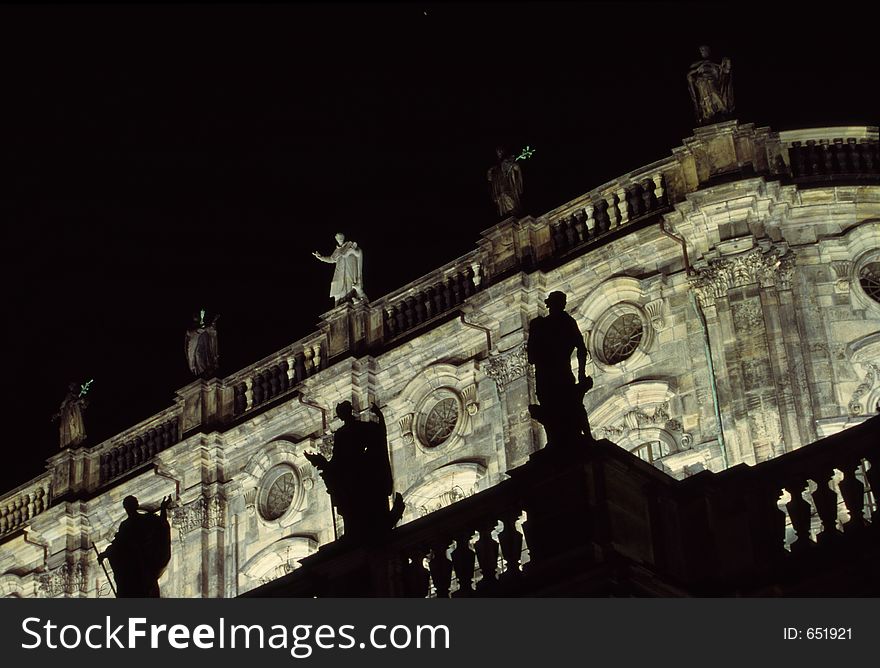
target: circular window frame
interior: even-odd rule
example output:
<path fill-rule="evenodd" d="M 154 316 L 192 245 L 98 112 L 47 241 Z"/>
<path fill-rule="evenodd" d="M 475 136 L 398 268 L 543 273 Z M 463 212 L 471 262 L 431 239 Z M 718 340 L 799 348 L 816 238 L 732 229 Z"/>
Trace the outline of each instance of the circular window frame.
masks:
<path fill-rule="evenodd" d="M 288 463 L 282 463 L 274 466 L 263 475 L 258 486 L 256 505 L 259 516 L 264 522 L 274 524 L 282 521 L 291 514 L 299 510 L 305 491 L 301 475 L 296 467 Z M 292 473 L 296 488 L 287 508 L 277 516 L 271 518 L 267 512 L 268 496 L 275 483 L 282 477 Z"/>
<path fill-rule="evenodd" d="M 465 428 L 466 416 L 465 406 L 460 393 L 451 387 L 443 386 L 433 390 L 421 400 L 415 413 L 414 422 L 414 431 L 418 445 L 424 452 L 435 453 L 442 449 L 452 446 L 459 441 L 463 434 Z M 434 445 L 429 443 L 425 433 L 425 428 L 427 419 L 434 407 L 441 402 L 450 399 L 454 399 L 457 412 L 456 423 L 447 437 L 439 443 Z"/>
<path fill-rule="evenodd" d="M 849 279 L 851 290 L 859 306 L 880 313 L 880 303 L 871 297 L 864 289 L 861 283 L 861 273 L 867 265 L 875 263 L 880 263 L 880 248 L 873 248 L 863 253 L 852 262 Z"/>
<path fill-rule="evenodd" d="M 626 372 L 639 364 L 647 357 L 647 351 L 653 343 L 653 328 L 645 312 L 639 305 L 632 302 L 623 301 L 615 304 L 606 310 L 597 320 L 591 332 L 590 339 L 589 351 L 596 366 L 606 372 Z M 642 326 L 642 335 L 638 345 L 628 357 L 616 363 L 608 363 L 604 353 L 605 338 L 612 324 L 625 315 L 634 315 L 640 319 Z"/>

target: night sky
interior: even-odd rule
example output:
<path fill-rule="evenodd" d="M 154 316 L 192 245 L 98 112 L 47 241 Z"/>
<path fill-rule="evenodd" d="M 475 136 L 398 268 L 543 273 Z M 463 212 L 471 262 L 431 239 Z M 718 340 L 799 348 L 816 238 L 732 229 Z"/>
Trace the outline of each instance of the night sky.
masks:
<path fill-rule="evenodd" d="M 878 124 L 877 59 L 870 18 L 857 11 L 832 24 L 821 6 L 729 3 L 717 5 L 565 4 L 413 5 L 308 5 L 149 7 L 0 7 L 2 182 L 5 407 L 0 493 L 38 474 L 58 447 L 57 425 L 50 422 L 71 380 L 95 379 L 85 420 L 91 446 L 172 404 L 174 391 L 190 382 L 182 341 L 190 316 L 201 307 L 220 313 L 221 375 L 230 373 L 304 336 L 333 304 L 328 296 L 332 267 L 312 258 L 313 249 L 328 255 L 340 230 L 364 249 L 365 290 L 374 299 L 471 250 L 481 231 L 498 223 L 485 180 L 497 144 L 537 149 L 524 168 L 526 211 L 536 216 L 618 175 L 667 156 L 695 126 L 684 76 L 701 43 L 712 45 L 714 58 L 731 56 L 738 119 L 779 130 L 816 126 Z"/>

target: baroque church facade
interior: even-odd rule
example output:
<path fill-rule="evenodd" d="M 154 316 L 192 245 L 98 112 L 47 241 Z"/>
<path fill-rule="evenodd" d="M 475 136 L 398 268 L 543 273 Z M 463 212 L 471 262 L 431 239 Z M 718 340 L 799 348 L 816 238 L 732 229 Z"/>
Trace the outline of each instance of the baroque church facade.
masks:
<path fill-rule="evenodd" d="M 781 132 L 731 120 L 700 127 L 667 157 L 639 168 L 538 217 L 510 217 L 482 233 L 475 249 L 381 299 L 346 301 L 322 316 L 315 332 L 227 377 L 198 380 L 177 391 L 175 405 L 100 444 L 65 448 L 49 459 L 44 474 L 0 496 L 0 596 L 85 597 L 113 596 L 93 548 L 105 548 L 124 517 L 122 499 L 131 493 L 149 507 L 171 494 L 172 558 L 159 584 L 164 597 L 235 597 L 284 576 L 344 531 L 318 474 L 303 453 L 331 453 L 336 404 L 348 400 L 365 420 L 374 401 L 385 414 L 394 487 L 406 500 L 405 525 L 496 485 L 546 443 L 527 406 L 535 401 L 534 377 L 525 353 L 529 320 L 544 313 L 548 292 L 562 290 L 589 348 L 587 371 L 595 383 L 584 399 L 594 437 L 605 438 L 675 479 L 769 461 L 867 420 L 880 406 L 880 159 L 877 127 L 837 127 Z M 876 510 L 876 499 L 866 486 L 866 516 Z M 864 462 L 856 475 L 866 481 Z"/>

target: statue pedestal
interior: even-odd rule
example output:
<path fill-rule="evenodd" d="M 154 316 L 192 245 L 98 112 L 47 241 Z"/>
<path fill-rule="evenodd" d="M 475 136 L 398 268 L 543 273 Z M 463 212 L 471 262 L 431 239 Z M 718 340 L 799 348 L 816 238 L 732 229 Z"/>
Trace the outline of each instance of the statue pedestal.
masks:
<path fill-rule="evenodd" d="M 209 379 L 199 379 L 184 387 L 176 392 L 176 403 L 182 407 L 180 430 L 182 440 L 188 434 L 197 429 L 208 430 L 215 428 L 220 422 L 223 412 L 223 397 L 221 383 L 216 377 Z"/>
<path fill-rule="evenodd" d="M 364 352 L 370 339 L 369 335 L 370 327 L 370 309 L 368 304 L 364 299 L 356 302 L 346 302 L 334 308 L 321 316 L 319 328 L 325 333 L 328 347 L 325 353 L 328 363 L 342 356 L 360 355 Z"/>

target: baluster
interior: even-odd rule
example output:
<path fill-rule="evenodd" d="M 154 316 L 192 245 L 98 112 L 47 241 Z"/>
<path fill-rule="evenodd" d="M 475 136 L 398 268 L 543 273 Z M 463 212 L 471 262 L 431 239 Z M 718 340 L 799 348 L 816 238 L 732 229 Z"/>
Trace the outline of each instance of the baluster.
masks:
<path fill-rule="evenodd" d="M 813 479 L 818 488 L 812 493 L 812 498 L 823 526 L 823 530 L 817 537 L 817 543 L 823 543 L 837 538 L 840 534 L 836 527 L 837 521 L 837 494 L 831 489 L 830 484 L 834 475 L 833 469 L 826 469 L 817 473 Z"/>
<path fill-rule="evenodd" d="M 303 381 L 307 376 L 305 361 L 305 356 L 302 351 L 295 354 L 295 371 L 297 383 Z"/>
<path fill-rule="evenodd" d="M 273 365 L 267 372 L 267 380 L 268 384 L 266 396 L 268 400 L 277 396 L 281 390 L 279 380 L 279 370 L 277 365 Z"/>
<path fill-rule="evenodd" d="M 322 362 L 322 353 L 321 344 L 317 343 L 312 346 L 313 356 L 313 361 L 315 372 L 320 371 Z"/>
<path fill-rule="evenodd" d="M 458 279 L 463 300 L 464 300 L 471 296 L 474 292 L 473 275 L 470 268 L 467 268 L 458 274 Z"/>
<path fill-rule="evenodd" d="M 505 569 L 502 575 L 502 579 L 508 579 L 512 577 L 516 577 L 520 575 L 520 563 L 522 552 L 522 546 L 523 538 L 516 527 L 516 523 L 522 511 L 514 510 L 506 513 L 501 519 L 503 523 L 503 530 L 498 537 L 503 557 L 505 561 Z"/>
<path fill-rule="evenodd" d="M 440 283 L 435 286 L 434 303 L 434 313 L 435 315 L 443 312 L 444 308 L 444 295 L 443 293 L 444 287 L 442 283 Z"/>
<path fill-rule="evenodd" d="M 453 305 L 457 305 L 461 303 L 462 299 L 461 289 L 459 284 L 455 276 L 451 276 L 447 279 L 451 286 L 454 300 Z"/>
<path fill-rule="evenodd" d="M 26 520 L 32 518 L 34 514 L 33 511 L 33 500 L 30 494 L 26 494 L 23 501 L 24 514 Z"/>
<path fill-rule="evenodd" d="M 403 573 L 405 591 L 407 596 L 411 597 L 424 598 L 428 596 L 430 589 L 430 575 L 428 570 L 424 566 L 425 551 L 418 550 L 407 558 L 407 562 L 404 566 Z"/>
<path fill-rule="evenodd" d="M 864 140 L 859 145 L 859 151 L 861 158 L 861 162 L 864 166 L 864 172 L 869 174 L 874 173 L 875 169 L 874 149 L 876 148 L 876 142 L 874 146 Z"/>
<path fill-rule="evenodd" d="M 574 214 L 574 226 L 577 238 L 577 242 L 581 243 L 587 239 L 588 235 L 585 221 L 586 217 L 583 211 L 579 211 Z"/>
<path fill-rule="evenodd" d="M 296 384 L 295 367 L 295 358 L 292 354 L 283 362 L 286 373 L 285 384 L 286 389 L 292 387 Z"/>
<path fill-rule="evenodd" d="M 421 292 L 415 296 L 415 315 L 417 323 L 423 323 L 426 319 L 426 314 L 424 304 L 424 296 Z"/>
<path fill-rule="evenodd" d="M 833 156 L 829 146 L 827 140 L 822 140 L 819 148 L 821 155 L 823 172 L 826 174 L 834 174 L 833 161 Z"/>
<path fill-rule="evenodd" d="M 620 218 L 619 219 L 619 224 L 622 225 L 626 224 L 629 220 L 629 213 L 627 199 L 627 194 L 625 188 L 621 188 L 617 190 L 618 209 Z"/>
<path fill-rule="evenodd" d="M 254 406 L 253 397 L 253 379 L 247 379 L 244 381 L 245 389 L 244 393 L 245 399 L 245 409 L 246 411 L 250 409 Z"/>
<path fill-rule="evenodd" d="M 807 140 L 806 157 L 806 164 L 809 176 L 813 176 L 819 174 L 819 163 L 815 140 Z"/>
<path fill-rule="evenodd" d="M 477 591 L 481 592 L 491 590 L 497 582 L 497 574 L 499 550 L 498 544 L 493 538 L 492 534 L 497 524 L 496 520 L 487 520 L 479 526 L 479 539 L 474 545 L 481 573 L 481 579 L 477 586 Z"/>
<path fill-rule="evenodd" d="M 394 311 L 394 315 L 396 327 L 395 333 L 399 334 L 405 331 L 407 327 L 405 315 L 403 306 L 403 302 L 396 304 Z"/>
<path fill-rule="evenodd" d="M 795 141 L 789 149 L 789 156 L 791 172 L 793 177 L 798 177 L 804 175 L 806 170 L 806 159 L 804 150 L 800 141 Z"/>
<path fill-rule="evenodd" d="M 444 310 L 448 310 L 454 305 L 453 298 L 453 293 L 449 281 L 445 281 L 441 284 L 443 287 L 443 298 Z"/>
<path fill-rule="evenodd" d="M 233 411 L 235 415 L 239 415 L 245 411 L 246 405 L 246 400 L 244 394 L 245 391 L 243 382 L 233 386 Z"/>
<path fill-rule="evenodd" d="M 633 184 L 630 188 L 627 194 L 627 201 L 631 218 L 635 219 L 644 213 L 642 201 L 642 189 L 640 184 Z"/>
<path fill-rule="evenodd" d="M 878 467 L 880 467 L 880 457 L 875 454 L 869 454 L 866 458 L 866 462 L 871 468 L 866 468 L 865 474 L 869 487 L 874 499 L 875 509 L 880 501 L 880 475 L 878 475 Z M 880 525 L 875 516 L 871 516 L 876 529 L 880 530 Z"/>
<path fill-rule="evenodd" d="M 654 182 L 650 179 L 646 179 L 642 185 L 642 196 L 644 213 L 651 213 L 657 206 L 657 200 L 654 191 Z"/>
<path fill-rule="evenodd" d="M 396 331 L 396 323 L 394 319 L 393 312 L 393 306 L 392 309 L 383 310 L 383 314 L 384 332 L 387 337 L 393 337 Z"/>
<path fill-rule="evenodd" d="M 309 347 L 304 347 L 303 351 L 304 359 L 304 364 L 306 371 L 306 376 L 311 376 L 316 370 L 314 365 L 313 354 L 313 350 Z"/>
<path fill-rule="evenodd" d="M 431 318 L 436 314 L 435 307 L 436 290 L 433 286 L 426 288 L 425 295 L 425 308 L 426 318 Z"/>
<path fill-rule="evenodd" d="M 470 530 L 463 530 L 456 538 L 456 547 L 452 554 L 452 560 L 459 586 L 458 590 L 454 596 L 459 597 L 466 597 L 472 595 L 474 591 L 473 587 L 474 569 L 476 557 L 470 547 L 469 543 L 474 531 Z"/>
<path fill-rule="evenodd" d="M 551 228 L 551 234 L 553 241 L 553 245 L 557 252 L 561 252 L 565 250 L 565 236 L 562 227 L 561 221 L 557 221 Z"/>
<path fill-rule="evenodd" d="M 844 531 L 848 533 L 862 529 L 865 525 L 865 520 L 863 515 L 864 505 L 864 485 L 857 477 L 860 461 L 859 459 L 851 459 L 838 466 L 844 474 L 844 478 L 839 484 L 839 488 L 850 517 L 849 521 L 844 526 Z"/>
<path fill-rule="evenodd" d="M 597 232 L 596 229 L 596 222 L 594 216 L 594 210 L 595 208 L 592 203 L 585 206 L 585 212 L 586 216 L 585 223 L 585 238 L 595 236 Z"/>
<path fill-rule="evenodd" d="M 811 507 L 809 503 L 802 498 L 802 491 L 807 488 L 807 480 L 802 478 L 786 485 L 785 488 L 791 496 L 791 500 L 785 505 L 791 519 L 797 538 L 791 545 L 792 551 L 804 549 L 811 545 L 810 536 L 810 524 Z"/>
<path fill-rule="evenodd" d="M 848 172 L 847 163 L 847 158 L 844 146 L 843 139 L 837 138 L 833 140 L 834 144 L 830 147 L 834 160 L 834 173 L 841 174 Z"/>
<path fill-rule="evenodd" d="M 448 598 L 451 582 L 452 564 L 447 557 L 446 552 L 449 543 L 445 541 L 439 543 L 435 543 L 431 548 L 432 555 L 429 564 L 429 568 L 436 593 L 438 598 Z"/>
<path fill-rule="evenodd" d="M 410 297 L 404 300 L 403 305 L 405 316 L 405 328 L 409 329 L 413 327 L 415 323 L 415 316 L 413 308 L 413 301 Z"/>
<path fill-rule="evenodd" d="M 854 138 L 847 138 L 847 146 L 848 162 L 850 167 L 849 171 L 852 173 L 860 173 L 860 160 L 857 147 L 857 140 Z"/>
<path fill-rule="evenodd" d="M 617 206 L 615 195 L 613 193 L 605 199 L 607 206 L 605 210 L 608 221 L 608 230 L 617 227 L 619 220 L 619 210 Z"/>
<path fill-rule="evenodd" d="M 663 177 L 662 173 L 658 173 L 651 176 L 654 186 L 654 196 L 659 206 L 662 205 L 666 202 L 666 195 L 663 182 Z"/>
<path fill-rule="evenodd" d="M 256 374 L 253 379 L 253 389 L 252 393 L 253 401 L 253 406 L 258 406 L 263 402 L 264 398 L 263 373 L 261 372 Z"/>

